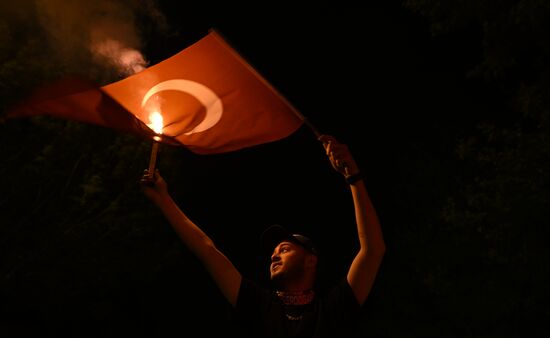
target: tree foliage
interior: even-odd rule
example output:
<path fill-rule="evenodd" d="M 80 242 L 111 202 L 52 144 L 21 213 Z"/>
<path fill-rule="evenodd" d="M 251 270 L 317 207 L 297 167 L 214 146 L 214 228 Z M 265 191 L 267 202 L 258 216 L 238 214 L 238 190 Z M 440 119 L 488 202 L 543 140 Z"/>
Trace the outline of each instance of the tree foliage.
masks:
<path fill-rule="evenodd" d="M 466 49 L 480 45 L 478 62 L 467 65 L 463 74 L 464 83 L 482 104 L 479 115 L 470 128 L 457 139 L 454 151 L 460 173 L 455 178 L 458 188 L 448 196 L 447 203 L 442 209 L 440 225 L 448 234 L 438 240 L 446 240 L 447 245 L 438 254 L 444 252 L 448 265 L 435 271 L 434 281 L 451 287 L 433 287 L 439 307 L 461 327 L 469 329 L 465 333 L 476 336 L 509 335 L 521 335 L 523 330 L 534 329 L 537 335 L 548 334 L 548 330 L 538 327 L 537 322 L 548 321 L 550 313 L 535 304 L 548 302 L 547 288 L 550 271 L 544 240 L 550 233 L 547 226 L 549 217 L 550 151 L 548 119 L 550 115 L 548 69 L 550 42 L 547 36 L 550 7 L 548 2 L 535 0 L 494 2 L 472 0 L 453 2 L 433 0 L 422 1 L 406 0 L 405 5 L 421 15 L 429 23 L 434 41 L 450 39 L 454 36 L 474 31 L 477 39 L 472 39 Z"/>

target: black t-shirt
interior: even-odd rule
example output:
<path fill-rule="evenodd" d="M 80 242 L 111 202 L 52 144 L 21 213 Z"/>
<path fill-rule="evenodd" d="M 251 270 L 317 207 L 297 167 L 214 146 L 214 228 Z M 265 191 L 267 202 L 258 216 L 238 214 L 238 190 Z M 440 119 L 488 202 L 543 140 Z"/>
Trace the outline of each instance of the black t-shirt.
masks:
<path fill-rule="evenodd" d="M 236 306 L 234 311 L 235 327 L 241 336 L 260 338 L 320 338 L 349 337 L 353 332 L 361 307 L 357 301 L 349 284 L 345 278 L 341 280 L 325 293 L 316 295 L 312 303 L 305 305 L 285 305 L 273 291 L 259 285 L 249 279 L 243 278 L 241 284 Z"/>

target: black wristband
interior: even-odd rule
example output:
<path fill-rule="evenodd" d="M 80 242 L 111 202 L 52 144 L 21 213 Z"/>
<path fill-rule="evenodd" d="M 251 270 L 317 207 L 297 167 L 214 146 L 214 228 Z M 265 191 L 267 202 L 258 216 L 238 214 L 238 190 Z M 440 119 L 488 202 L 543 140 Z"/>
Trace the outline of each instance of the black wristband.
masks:
<path fill-rule="evenodd" d="M 346 177 L 345 178 L 347 183 L 351 185 L 358 181 L 363 179 L 364 178 L 364 174 L 361 172 L 357 172 L 356 174 L 350 175 Z"/>

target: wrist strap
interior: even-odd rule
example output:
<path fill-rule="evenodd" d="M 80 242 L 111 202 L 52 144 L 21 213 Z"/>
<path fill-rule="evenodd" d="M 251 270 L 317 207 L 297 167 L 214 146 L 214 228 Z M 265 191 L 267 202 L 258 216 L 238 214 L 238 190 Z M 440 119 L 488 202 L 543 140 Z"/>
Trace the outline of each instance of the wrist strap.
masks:
<path fill-rule="evenodd" d="M 361 172 L 357 172 L 356 174 L 350 175 L 346 177 L 345 178 L 347 183 L 351 185 L 364 178 L 364 174 Z"/>

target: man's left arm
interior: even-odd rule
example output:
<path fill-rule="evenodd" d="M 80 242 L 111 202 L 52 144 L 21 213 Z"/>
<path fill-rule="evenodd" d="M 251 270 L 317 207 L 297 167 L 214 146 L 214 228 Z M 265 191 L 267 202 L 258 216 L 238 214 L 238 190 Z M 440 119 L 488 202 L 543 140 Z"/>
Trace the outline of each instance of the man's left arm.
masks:
<path fill-rule="evenodd" d="M 385 253 L 385 244 L 382 233 L 377 214 L 368 194 L 362 179 L 350 184 L 350 187 L 353 198 L 357 227 L 358 237 L 360 245 L 359 251 L 353 260 L 347 275 L 347 279 L 359 303 L 363 304 L 371 290 L 380 266 L 383 257 Z"/>
<path fill-rule="evenodd" d="M 323 135 L 318 138 L 323 144 L 324 148 L 333 168 L 344 176 L 350 187 L 353 199 L 357 229 L 358 237 L 360 246 L 356 256 L 353 260 L 347 275 L 347 280 L 353 291 L 358 302 L 362 305 L 365 301 L 372 288 L 383 257 L 385 253 L 385 243 L 376 211 L 367 192 L 363 177 L 347 145 L 338 142 L 333 136 L 327 135 Z"/>

